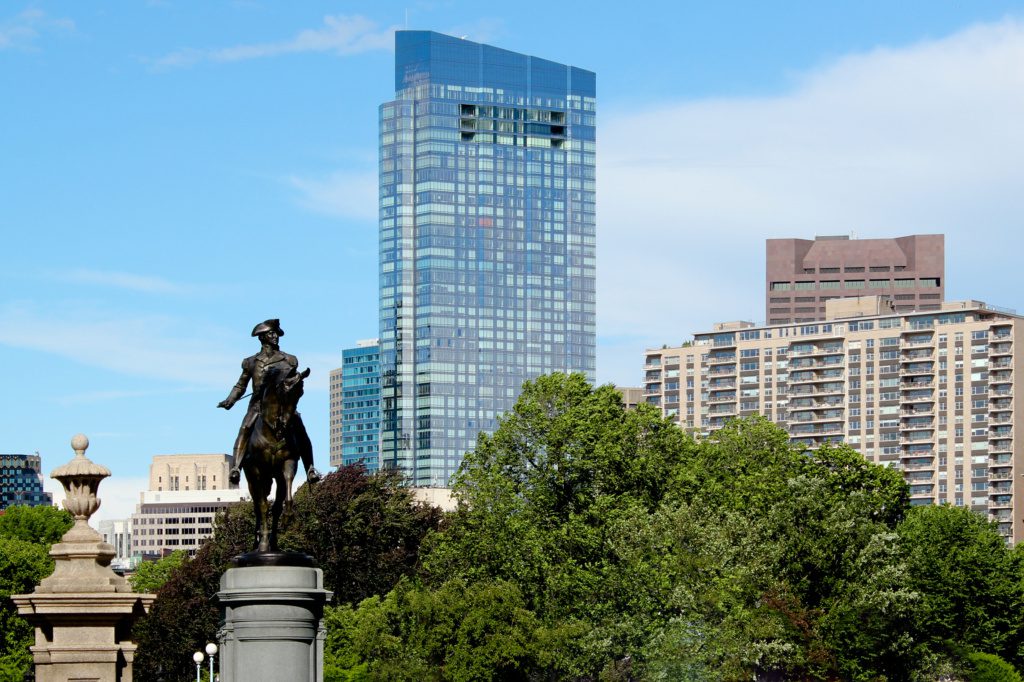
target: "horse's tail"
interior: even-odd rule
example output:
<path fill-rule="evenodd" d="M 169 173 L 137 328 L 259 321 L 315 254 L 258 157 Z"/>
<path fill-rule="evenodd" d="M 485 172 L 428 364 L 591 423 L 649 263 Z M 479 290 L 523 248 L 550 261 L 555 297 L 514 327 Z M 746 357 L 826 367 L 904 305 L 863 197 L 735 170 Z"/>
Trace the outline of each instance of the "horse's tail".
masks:
<path fill-rule="evenodd" d="M 263 435 L 263 423 L 262 416 L 258 416 L 255 421 L 252 430 L 249 441 L 250 448 L 253 450 L 263 450 L 268 448 L 274 444 Z"/>

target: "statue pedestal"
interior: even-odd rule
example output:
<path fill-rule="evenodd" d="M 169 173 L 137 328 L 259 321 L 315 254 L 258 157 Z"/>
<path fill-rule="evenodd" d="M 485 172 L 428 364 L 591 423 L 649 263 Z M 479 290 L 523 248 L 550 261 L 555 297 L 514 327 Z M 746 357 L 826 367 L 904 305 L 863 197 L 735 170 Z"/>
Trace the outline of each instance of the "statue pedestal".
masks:
<path fill-rule="evenodd" d="M 267 565 L 231 568 L 223 574 L 217 598 L 223 610 L 223 624 L 219 634 L 222 682 L 245 682 L 254 680 L 292 682 L 323 682 L 323 634 L 321 622 L 323 607 L 332 594 L 323 588 L 323 570 L 304 566 Z"/>

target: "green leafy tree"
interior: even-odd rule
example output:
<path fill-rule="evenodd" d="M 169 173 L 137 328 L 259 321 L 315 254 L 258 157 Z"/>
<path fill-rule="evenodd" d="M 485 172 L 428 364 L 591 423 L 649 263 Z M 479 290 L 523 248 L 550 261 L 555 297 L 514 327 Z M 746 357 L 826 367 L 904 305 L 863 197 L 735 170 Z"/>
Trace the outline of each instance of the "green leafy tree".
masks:
<path fill-rule="evenodd" d="M 38 583 L 53 571 L 54 563 L 48 554 L 49 545 L 30 542 L 14 537 L 0 535 L 0 680 L 21 681 L 31 662 L 29 647 L 33 640 L 33 628 L 17 614 L 17 610 L 10 596 L 32 592 Z"/>
<path fill-rule="evenodd" d="M 65 510 L 49 506 L 19 506 L 10 506 L 0 514 L 0 536 L 19 539 L 48 546 L 60 541 L 61 537 L 70 529 L 74 521 L 70 513 Z"/>
<path fill-rule="evenodd" d="M 972 667 L 969 678 L 970 682 L 1022 682 L 1022 677 L 1012 666 L 997 655 L 982 653 L 972 653 L 967 657 Z"/>
<path fill-rule="evenodd" d="M 186 552 L 178 550 L 154 562 L 143 562 L 137 568 L 134 574 L 129 577 L 129 581 L 134 591 L 140 593 L 156 593 L 170 578 L 173 572 L 183 565 L 188 558 Z"/>
<path fill-rule="evenodd" d="M 404 486 L 399 472 L 391 470 L 369 475 L 361 464 L 339 468 L 314 486 L 304 486 L 295 502 L 294 519 L 285 540 L 290 547 L 314 556 L 323 570 L 325 585 L 334 592 L 333 603 L 355 603 L 370 596 L 385 593 L 402 577 L 413 573 L 419 561 L 419 549 L 424 536 L 440 525 L 442 513 L 438 508 L 416 502 L 410 490 Z"/>
<path fill-rule="evenodd" d="M 441 531 L 430 539 L 424 562 L 428 584 L 436 589 L 454 576 L 470 584 L 503 580 L 519 587 L 526 606 L 546 629 L 578 625 L 582 634 L 560 653 L 560 679 L 628 679 L 646 675 L 686 679 L 745 680 L 756 674 L 788 678 L 874 680 L 881 674 L 911 675 L 916 664 L 915 642 L 906 634 L 919 596 L 905 586 L 906 570 L 894 529 L 907 510 L 908 493 L 899 473 L 873 465 L 845 446 L 827 447 L 808 453 L 792 446 L 784 430 L 762 419 L 737 420 L 710 439 L 695 442 L 651 410 L 626 411 L 613 387 L 592 388 L 579 376 L 551 375 L 526 384 L 517 404 L 492 436 L 482 436 L 457 477 L 456 490 L 464 503 Z"/>
<path fill-rule="evenodd" d="M 1015 660 L 1021 639 L 1021 609 L 1024 604 L 1024 584 L 1021 579 L 1020 560 L 1004 543 L 994 524 L 969 509 L 945 505 L 914 507 L 898 529 L 907 557 L 908 586 L 921 593 L 921 602 L 916 625 L 919 635 L 937 649 L 963 647 Z"/>
<path fill-rule="evenodd" d="M 425 565 L 429 583 L 437 587 L 453 577 L 470 583 L 501 581 L 516 584 L 527 607 L 549 629 L 581 623 L 581 635 L 559 666 L 574 676 L 596 675 L 622 667 L 667 615 L 659 608 L 673 584 L 669 577 L 622 562 L 622 555 L 644 558 L 659 568 L 663 562 L 651 548 L 623 536 L 649 524 L 647 517 L 667 498 L 692 447 L 692 440 L 645 405 L 634 411 L 625 411 L 620 394 L 611 386 L 591 387 L 581 375 L 553 374 L 526 383 L 514 409 L 503 417 L 494 435 L 481 435 L 473 452 L 467 454 L 454 487 L 463 504 L 450 516 L 446 528 L 431 539 Z M 644 534 L 644 541 L 656 545 L 658 540 Z"/>
<path fill-rule="evenodd" d="M 283 550 L 300 551 L 314 555 L 325 574 L 325 587 L 335 593 L 335 601 L 345 603 L 389 590 L 401 577 L 412 572 L 417 563 L 420 540 L 440 520 L 440 511 L 416 504 L 395 473 L 368 475 L 363 467 L 341 467 L 314 486 L 304 486 L 297 491 L 294 511 L 285 521 L 279 544 Z M 219 589 L 221 575 L 229 568 L 232 558 L 252 549 L 255 530 L 251 503 L 240 503 L 218 515 L 214 537 L 202 545 L 195 557 L 171 568 L 148 615 L 137 624 L 134 633 L 139 648 L 135 659 L 139 679 L 187 679 L 192 653 L 214 638 L 220 614 L 213 598 Z"/>

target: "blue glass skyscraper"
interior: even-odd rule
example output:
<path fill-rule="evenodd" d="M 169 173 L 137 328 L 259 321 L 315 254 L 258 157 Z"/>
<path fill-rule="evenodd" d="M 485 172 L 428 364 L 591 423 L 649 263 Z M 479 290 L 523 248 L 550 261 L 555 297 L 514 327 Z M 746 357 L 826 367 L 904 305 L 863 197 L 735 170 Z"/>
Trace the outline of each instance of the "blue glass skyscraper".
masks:
<path fill-rule="evenodd" d="M 379 466 L 380 384 L 379 348 L 376 342 L 366 341 L 358 343 L 356 347 L 343 350 L 341 428 L 342 434 L 341 465 L 349 465 L 362 462 L 369 472 L 375 472 Z"/>
<path fill-rule="evenodd" d="M 585 70 L 428 31 L 399 31 L 396 35 L 395 100 L 380 106 L 380 345 L 382 383 L 381 466 L 401 469 L 415 486 L 445 486 L 479 433 L 496 429 L 497 417 L 512 407 L 524 381 L 553 371 L 582 372 L 595 379 L 595 73 Z"/>

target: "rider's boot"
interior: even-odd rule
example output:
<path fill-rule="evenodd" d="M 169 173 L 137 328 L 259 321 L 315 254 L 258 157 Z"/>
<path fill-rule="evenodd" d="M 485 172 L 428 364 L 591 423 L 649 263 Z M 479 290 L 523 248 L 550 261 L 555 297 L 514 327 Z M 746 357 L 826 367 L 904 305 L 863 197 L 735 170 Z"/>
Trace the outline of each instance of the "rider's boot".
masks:
<path fill-rule="evenodd" d="M 247 437 L 246 429 L 242 429 L 242 431 L 237 438 L 233 450 L 233 459 L 234 463 L 229 472 L 229 482 L 234 485 L 239 484 L 241 475 L 241 468 L 245 455 L 245 449 L 244 444 Z"/>

